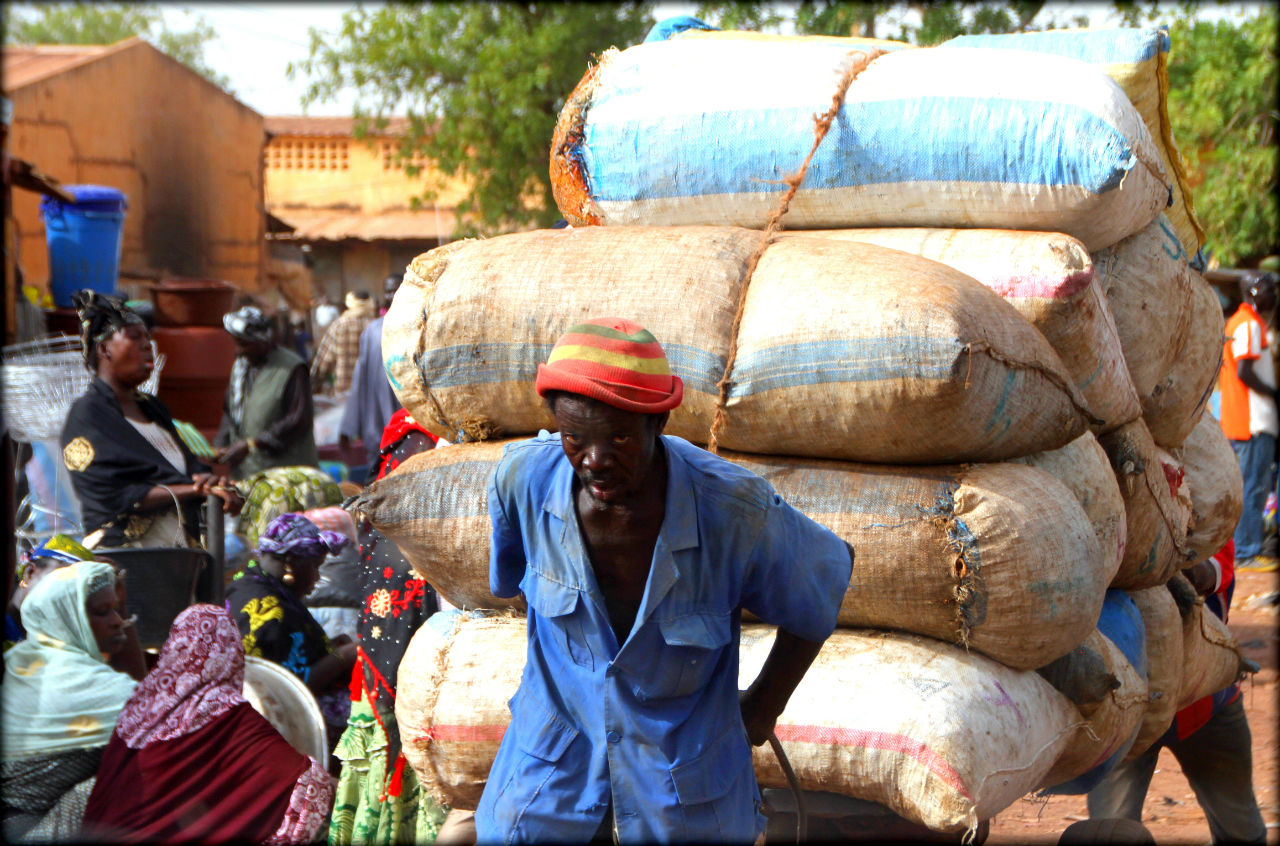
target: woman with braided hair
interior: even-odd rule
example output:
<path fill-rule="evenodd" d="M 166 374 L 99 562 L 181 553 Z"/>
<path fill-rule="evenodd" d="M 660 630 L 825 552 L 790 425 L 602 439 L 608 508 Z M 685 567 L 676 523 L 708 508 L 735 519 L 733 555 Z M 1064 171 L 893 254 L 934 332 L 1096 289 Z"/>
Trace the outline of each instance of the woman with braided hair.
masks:
<path fill-rule="evenodd" d="M 150 335 L 141 317 L 126 306 L 121 298 L 84 290 L 72 295 L 80 320 L 80 340 L 87 368 L 95 375 L 87 392 L 73 403 L 60 437 L 63 459 L 81 505 L 86 547 L 193 546 L 198 538 L 199 507 L 208 492 L 222 497 L 226 511 L 237 513 L 242 499 L 225 478 L 213 475 L 208 466 L 198 461 L 178 434 L 168 409 L 156 398 L 138 390 L 155 368 Z"/>

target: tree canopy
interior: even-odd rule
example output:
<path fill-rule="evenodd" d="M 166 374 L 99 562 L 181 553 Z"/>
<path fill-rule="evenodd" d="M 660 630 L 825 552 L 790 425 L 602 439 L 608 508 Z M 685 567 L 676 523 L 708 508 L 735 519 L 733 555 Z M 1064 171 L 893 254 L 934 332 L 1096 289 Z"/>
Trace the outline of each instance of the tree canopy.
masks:
<path fill-rule="evenodd" d="M 135 36 L 142 37 L 158 49 L 223 88 L 229 90 L 229 80 L 209 66 L 204 58 L 204 45 L 216 35 L 203 18 L 198 18 L 190 31 L 176 32 L 166 28 L 159 7 L 145 3 L 71 3 L 21 3 L 8 5 L 4 37 L 5 42 L 15 44 L 70 44 L 107 45 Z"/>
<path fill-rule="evenodd" d="M 1275 16 L 1265 12 L 1238 24 L 1180 18 L 1172 23 L 1168 106 L 1172 128 L 1187 168 L 1195 212 L 1206 234 L 1206 247 L 1223 266 L 1250 265 L 1266 255 L 1280 252 L 1280 200 L 1277 196 L 1277 115 L 1276 92 L 1280 86 L 1276 62 L 1277 24 Z"/>
<path fill-rule="evenodd" d="M 642 40 L 652 22 L 649 3 L 503 3 L 389 4 L 373 11 L 360 6 L 344 15 L 342 29 L 332 36 L 312 29 L 310 56 L 288 70 L 309 80 L 304 104 L 322 100 L 349 86 L 357 91 L 357 133 L 384 126 L 387 116 L 405 114 L 411 126 L 398 151 L 403 161 L 416 155 L 431 159 L 444 175 L 467 178 L 474 187 L 458 208 L 461 233 L 502 231 L 530 225 L 547 226 L 559 219 L 548 176 L 550 142 L 560 109 L 594 57 L 611 46 L 627 47 Z"/>

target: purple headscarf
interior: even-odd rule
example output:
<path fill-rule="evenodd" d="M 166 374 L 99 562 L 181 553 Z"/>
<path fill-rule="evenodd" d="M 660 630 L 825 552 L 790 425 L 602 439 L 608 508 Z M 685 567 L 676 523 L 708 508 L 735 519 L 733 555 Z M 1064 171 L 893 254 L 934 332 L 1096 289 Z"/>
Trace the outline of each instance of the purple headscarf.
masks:
<path fill-rule="evenodd" d="M 343 534 L 320 529 L 306 517 L 296 513 L 285 513 L 273 519 L 258 540 L 257 552 L 278 555 L 292 555 L 315 558 L 340 551 L 349 541 Z"/>

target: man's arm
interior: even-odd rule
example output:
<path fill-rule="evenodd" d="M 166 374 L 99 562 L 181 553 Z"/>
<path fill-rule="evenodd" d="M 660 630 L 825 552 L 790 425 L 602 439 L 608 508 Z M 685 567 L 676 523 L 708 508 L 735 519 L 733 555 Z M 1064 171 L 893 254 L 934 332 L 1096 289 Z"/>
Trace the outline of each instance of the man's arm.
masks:
<path fill-rule="evenodd" d="M 826 638 L 816 641 L 800 637 L 779 626 L 773 645 L 758 677 L 740 696 L 740 705 L 745 729 L 752 745 L 761 745 L 767 740 L 792 694 L 818 654 Z M 849 573 L 853 567 L 856 552 L 848 542 L 842 542 L 848 557 Z"/>
<path fill-rule="evenodd" d="M 1266 386 L 1258 374 L 1257 369 L 1260 357 L 1246 358 L 1237 360 L 1237 375 L 1243 384 L 1255 393 L 1275 399 L 1277 395 L 1276 388 Z"/>
<path fill-rule="evenodd" d="M 744 726 L 752 746 L 762 745 L 769 737 L 790 697 L 820 651 L 822 643 L 803 639 L 778 628 L 775 641 L 758 677 L 740 696 L 740 705 Z"/>

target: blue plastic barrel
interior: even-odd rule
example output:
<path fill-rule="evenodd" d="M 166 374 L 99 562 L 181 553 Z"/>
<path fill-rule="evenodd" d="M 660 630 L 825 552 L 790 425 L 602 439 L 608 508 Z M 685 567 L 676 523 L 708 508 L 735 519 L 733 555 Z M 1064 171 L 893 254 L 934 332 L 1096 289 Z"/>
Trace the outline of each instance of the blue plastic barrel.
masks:
<path fill-rule="evenodd" d="M 127 205 L 124 193 L 110 186 L 90 185 L 66 185 L 63 189 L 77 200 L 72 205 L 51 197 L 43 198 L 40 207 L 49 252 L 50 290 L 56 306 L 70 306 L 73 292 L 86 288 L 109 294 L 116 293 L 122 245 L 123 222 Z"/>

